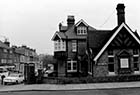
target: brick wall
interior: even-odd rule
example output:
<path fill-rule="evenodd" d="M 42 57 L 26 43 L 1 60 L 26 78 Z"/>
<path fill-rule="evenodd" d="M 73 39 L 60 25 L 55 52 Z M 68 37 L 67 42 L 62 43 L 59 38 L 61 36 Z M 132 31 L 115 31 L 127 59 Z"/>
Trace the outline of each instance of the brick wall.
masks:
<path fill-rule="evenodd" d="M 98 60 L 95 66 L 93 67 L 94 73 L 93 73 L 95 77 L 102 77 L 110 75 L 107 73 L 109 73 L 108 70 L 108 58 L 107 49 L 101 56 Z M 114 56 L 115 54 L 114 59 L 114 69 L 116 76 L 118 74 L 119 62 L 117 55 L 122 49 L 114 49 Z M 132 71 L 131 74 L 134 75 L 134 71 L 133 67 L 134 69 L 133 58 L 133 50 L 132 49 L 128 49 L 127 51 L 130 55 L 130 67 Z M 139 63 L 139 67 L 140 69 L 140 65 Z M 140 56 L 139 59 L 140 61 Z"/>

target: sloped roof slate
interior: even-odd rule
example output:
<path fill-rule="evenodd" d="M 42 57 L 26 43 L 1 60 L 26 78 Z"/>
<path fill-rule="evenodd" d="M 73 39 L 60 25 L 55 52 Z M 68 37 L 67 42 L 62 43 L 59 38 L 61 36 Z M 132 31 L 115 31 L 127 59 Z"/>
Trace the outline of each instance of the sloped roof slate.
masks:
<path fill-rule="evenodd" d="M 87 37 L 87 35 L 77 35 L 75 31 L 75 25 L 73 26 L 67 31 L 64 33 L 67 35 L 68 39 L 86 39 Z M 96 29 L 90 26 L 88 27 L 88 31 L 91 31 L 96 30 Z"/>
<path fill-rule="evenodd" d="M 78 23 L 83 21 L 83 20 L 82 21 L 81 20 L 71 27 L 72 27 L 67 30 L 67 26 L 61 26 L 61 31 L 59 31 L 59 32 L 57 31 L 54 36 L 57 34 L 61 37 L 61 39 L 86 39 L 87 38 L 87 35 L 77 35 L 75 31 L 75 28 Z M 93 31 L 93 30 L 97 30 L 91 26 L 88 25 L 88 31 Z M 52 41 L 56 37 L 53 37 Z M 61 31 L 63 31 L 62 33 Z M 64 31 L 63 30 L 64 30 Z M 64 32 L 65 31 L 65 32 Z"/>
<path fill-rule="evenodd" d="M 10 47 L 5 44 L 1 41 L 0 42 L 0 46 L 1 48 L 10 49 Z"/>

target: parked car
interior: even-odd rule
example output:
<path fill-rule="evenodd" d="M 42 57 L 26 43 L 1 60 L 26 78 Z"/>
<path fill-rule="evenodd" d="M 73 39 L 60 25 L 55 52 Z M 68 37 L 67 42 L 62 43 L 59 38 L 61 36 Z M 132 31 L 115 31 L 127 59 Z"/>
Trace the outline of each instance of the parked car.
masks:
<path fill-rule="evenodd" d="M 22 83 L 24 80 L 24 76 L 21 74 L 10 74 L 9 76 L 5 77 L 3 81 L 5 85 L 9 83 L 13 84 L 14 83 L 19 84 L 17 83 Z"/>

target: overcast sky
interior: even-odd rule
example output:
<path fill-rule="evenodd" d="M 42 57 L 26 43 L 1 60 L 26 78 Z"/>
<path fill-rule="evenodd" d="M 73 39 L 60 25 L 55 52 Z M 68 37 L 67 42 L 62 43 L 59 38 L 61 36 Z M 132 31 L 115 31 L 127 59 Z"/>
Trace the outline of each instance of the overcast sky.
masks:
<path fill-rule="evenodd" d="M 95 28 L 100 29 L 112 29 L 117 25 L 116 6 L 119 3 L 124 3 L 126 7 L 125 10 L 126 16 L 125 14 L 126 22 L 130 27 L 132 30 L 136 30 L 136 28 L 139 33 L 140 31 L 140 1 L 138 0 L 0 0 L 0 32 L 1 38 L 0 36 L 1 40 L 3 35 L 4 36 L 8 37 L 11 44 L 12 45 L 18 45 L 16 46 L 26 45 L 32 48 L 37 50 L 37 53 L 44 53 L 53 54 L 53 43 L 51 40 L 54 34 L 58 29 L 58 24 L 63 21 L 63 25 L 66 25 L 66 20 L 68 15 L 74 15 L 75 17 L 76 22 L 82 19 Z"/>

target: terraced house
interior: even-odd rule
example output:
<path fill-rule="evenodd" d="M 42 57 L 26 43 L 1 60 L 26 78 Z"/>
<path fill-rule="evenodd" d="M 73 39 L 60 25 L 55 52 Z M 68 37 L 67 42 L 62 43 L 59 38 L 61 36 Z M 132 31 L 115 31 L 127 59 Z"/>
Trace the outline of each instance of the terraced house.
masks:
<path fill-rule="evenodd" d="M 86 75 L 88 69 L 87 64 L 88 64 L 86 60 L 84 60 L 85 58 L 86 42 L 87 36 L 87 32 L 95 30 L 94 28 L 90 26 L 83 20 L 82 19 L 76 23 L 75 22 L 74 16 L 68 16 L 67 21 L 67 26 L 63 26 L 60 22 L 59 27 L 59 31 L 57 31 L 54 35 L 52 39 L 54 42 L 54 56 L 56 59 L 57 64 L 57 68 L 58 76 L 79 76 L 77 75 L 82 74 Z"/>
<path fill-rule="evenodd" d="M 114 29 L 110 30 L 97 30 L 89 31 L 88 33 L 87 42 L 88 56 L 89 60 L 88 65 L 88 73 L 94 77 L 103 77 L 109 80 L 109 78 L 111 78 L 117 81 L 122 78 L 126 79 L 126 75 L 128 79 L 129 80 L 137 80 L 140 78 L 138 77 L 140 74 L 140 38 L 137 32 L 132 31 L 130 27 L 126 24 L 125 19 L 125 8 L 124 4 L 118 4 L 116 10 L 117 8 L 117 18 L 118 24 Z"/>
<path fill-rule="evenodd" d="M 11 48 L 10 47 L 10 42 L 6 40 L 5 42 L 0 41 L 0 67 L 13 68 L 14 68 L 15 65 L 13 63 L 13 52 Z"/>

